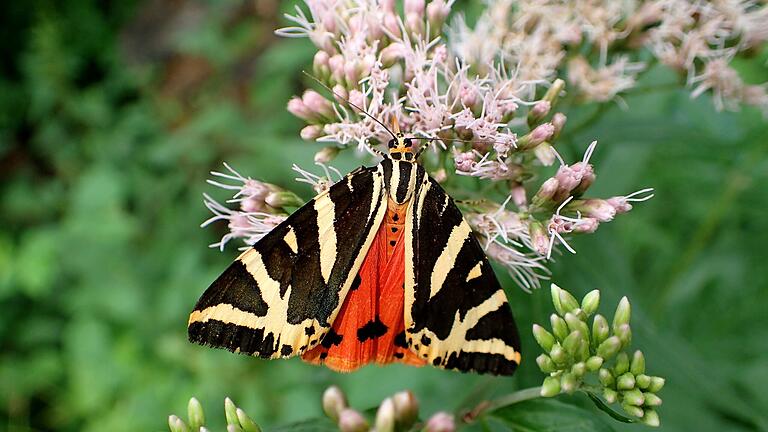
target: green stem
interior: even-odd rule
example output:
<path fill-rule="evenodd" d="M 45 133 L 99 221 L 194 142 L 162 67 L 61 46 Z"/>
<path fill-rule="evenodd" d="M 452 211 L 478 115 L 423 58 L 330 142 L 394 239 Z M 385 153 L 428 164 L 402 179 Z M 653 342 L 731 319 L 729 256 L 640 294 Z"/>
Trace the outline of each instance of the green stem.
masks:
<path fill-rule="evenodd" d="M 540 386 L 523 389 L 501 397 L 491 402 L 484 411 L 492 411 L 502 407 L 512 405 L 524 401 L 541 397 L 541 386 Z"/>
<path fill-rule="evenodd" d="M 471 423 L 477 418 L 488 412 L 490 412 L 500 408 L 540 397 L 541 387 L 539 386 L 520 390 L 504 396 L 492 401 L 482 401 L 472 409 L 463 413 L 460 417 L 464 423 Z"/>

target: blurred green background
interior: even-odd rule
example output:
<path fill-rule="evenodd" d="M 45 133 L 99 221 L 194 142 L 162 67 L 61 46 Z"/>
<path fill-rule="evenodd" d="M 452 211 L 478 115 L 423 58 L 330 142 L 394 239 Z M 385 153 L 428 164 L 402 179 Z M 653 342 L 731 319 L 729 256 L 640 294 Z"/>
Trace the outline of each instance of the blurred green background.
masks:
<path fill-rule="evenodd" d="M 422 403 L 422 416 L 440 409 L 454 409 L 488 395 L 538 385 L 542 378 L 533 360 L 536 351 L 528 330 L 533 322 L 545 322 L 551 310 L 547 289 L 529 295 L 510 286 L 511 299 L 529 354 L 515 378 L 493 378 L 411 367 L 368 367 L 354 374 L 340 375 L 293 360 L 263 361 L 186 343 L 186 317 L 198 296 L 238 253 L 232 246 L 223 253 L 207 248 L 226 227 L 198 228 L 208 216 L 201 193 L 227 198 L 204 181 L 225 160 L 243 173 L 311 196 L 311 189 L 293 183 L 292 162 L 309 168 L 318 145 L 299 141 L 301 122 L 284 111 L 286 101 L 303 88 L 301 70 L 309 67 L 314 50 L 307 40 L 277 39 L 272 33 L 291 4 L 274 1 L 127 1 L 121 2 L 32 0 L 28 2 L 3 2 L 1 8 L 0 155 L 0 430 L 123 431 L 164 430 L 170 412 L 183 413 L 189 396 L 201 398 L 214 427 L 223 427 L 222 400 L 228 395 L 266 427 L 321 415 L 320 394 L 330 383 L 342 386 L 357 409 L 372 407 L 394 391 L 411 388 Z M 635 346 L 645 351 L 649 372 L 667 377 L 660 413 L 664 430 L 768 430 L 768 157 L 768 126 L 758 111 L 716 113 L 707 97 L 691 101 L 686 90 L 663 84 L 675 78 L 659 68 L 646 75 L 639 89 L 627 97 L 628 111 L 611 104 L 597 116 L 592 105 L 572 109 L 561 150 L 570 160 L 579 157 L 592 138 L 601 140 L 594 159 L 598 176 L 593 194 L 607 197 L 653 185 L 657 197 L 591 235 L 574 241 L 578 254 L 562 256 L 553 266 L 555 282 L 579 295 L 597 287 L 603 291 L 602 313 L 609 314 L 622 294 L 632 299 Z M 736 64 L 748 82 L 762 82 L 768 75 L 765 52 Z M 333 163 L 344 172 L 361 162 L 349 157 Z M 588 406 L 581 396 L 562 397 L 561 401 Z M 460 4 L 471 16 L 480 4 Z"/>

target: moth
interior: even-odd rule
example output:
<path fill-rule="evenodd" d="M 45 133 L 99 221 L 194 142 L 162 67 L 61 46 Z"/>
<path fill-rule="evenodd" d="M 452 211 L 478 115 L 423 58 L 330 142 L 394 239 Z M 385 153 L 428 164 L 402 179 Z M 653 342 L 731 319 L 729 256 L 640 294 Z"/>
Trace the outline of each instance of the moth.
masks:
<path fill-rule="evenodd" d="M 479 243 L 453 200 L 417 161 L 426 144 L 415 154 L 412 139 L 403 134 L 394 120 L 387 152 L 374 151 L 383 159 L 377 166 L 357 168 L 302 207 L 241 255 L 207 289 L 194 307 L 188 322 L 189 341 L 264 358 L 300 357 L 306 362 L 325 365 L 336 371 L 349 372 L 369 363 L 386 364 L 396 362 L 499 375 L 512 375 L 520 362 L 520 339 L 508 301 Z"/>

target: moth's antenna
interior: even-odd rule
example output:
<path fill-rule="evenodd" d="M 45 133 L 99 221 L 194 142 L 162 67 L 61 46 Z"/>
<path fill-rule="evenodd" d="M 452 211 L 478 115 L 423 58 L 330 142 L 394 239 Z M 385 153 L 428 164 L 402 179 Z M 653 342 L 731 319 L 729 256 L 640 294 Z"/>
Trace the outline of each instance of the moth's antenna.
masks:
<path fill-rule="evenodd" d="M 302 73 L 315 81 L 331 93 L 336 97 L 344 101 L 348 104 L 367 116 L 383 127 L 394 139 L 397 139 L 396 135 L 383 123 L 360 107 L 340 95 L 316 77 L 302 70 Z"/>
<path fill-rule="evenodd" d="M 416 136 L 411 137 L 405 137 L 408 138 L 421 140 L 434 141 L 440 140 L 443 141 L 447 141 L 469 143 L 478 143 L 497 144 L 495 143 L 501 144 L 506 143 L 502 141 L 484 140 L 467 140 L 455 138 L 445 138 L 424 136 L 420 137 Z"/>

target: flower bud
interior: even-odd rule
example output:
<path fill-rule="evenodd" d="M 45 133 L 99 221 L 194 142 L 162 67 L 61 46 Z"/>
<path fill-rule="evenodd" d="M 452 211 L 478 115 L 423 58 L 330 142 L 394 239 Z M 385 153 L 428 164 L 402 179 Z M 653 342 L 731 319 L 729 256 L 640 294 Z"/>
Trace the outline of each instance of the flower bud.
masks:
<path fill-rule="evenodd" d="M 577 330 L 570 333 L 565 339 L 563 343 L 563 347 L 570 357 L 575 357 L 579 353 L 580 345 L 584 338 L 583 334 Z"/>
<path fill-rule="evenodd" d="M 649 392 L 656 393 L 660 391 L 663 387 L 665 383 L 665 379 L 661 377 L 657 377 L 653 376 L 655 377 L 651 377 L 651 381 L 649 386 L 648 389 Z"/>
<path fill-rule="evenodd" d="M 400 29 L 397 16 L 396 17 L 395 13 L 390 12 L 384 14 L 383 24 L 386 29 L 391 33 L 396 36 L 400 36 Z"/>
<path fill-rule="evenodd" d="M 237 411 L 236 413 L 237 408 L 233 401 L 229 397 L 225 397 L 225 414 L 226 420 L 228 425 L 232 425 L 239 426 L 239 421 L 237 415 Z"/>
<path fill-rule="evenodd" d="M 579 304 L 575 297 L 565 290 L 559 289 L 559 295 L 560 303 L 565 313 L 573 311 L 575 309 L 579 308 Z"/>
<path fill-rule="evenodd" d="M 323 135 L 323 127 L 320 125 L 308 125 L 303 128 L 300 132 L 301 138 L 308 141 L 311 141 L 316 139 Z"/>
<path fill-rule="evenodd" d="M 196 398 L 192 397 L 188 403 L 188 420 L 191 428 L 196 431 L 205 424 L 204 414 L 202 406 L 200 402 Z"/>
<path fill-rule="evenodd" d="M 598 371 L 598 378 L 600 382 L 604 387 L 608 388 L 612 388 L 615 384 L 615 380 L 613 375 L 608 369 L 602 368 Z"/>
<path fill-rule="evenodd" d="M 631 359 L 630 372 L 634 375 L 639 375 L 645 373 L 645 359 L 643 353 L 639 350 L 634 352 L 632 360 Z"/>
<path fill-rule="evenodd" d="M 559 98 L 561 93 L 565 87 L 565 82 L 561 79 L 556 79 L 552 84 L 552 85 L 547 91 L 542 100 L 549 101 L 553 106 Z"/>
<path fill-rule="evenodd" d="M 244 432 L 261 432 L 260 427 L 246 414 L 244 410 L 237 408 L 236 413 L 239 423 L 241 427 Z"/>
<path fill-rule="evenodd" d="M 327 78 L 330 73 L 329 62 L 329 57 L 328 53 L 320 49 L 315 55 L 313 61 L 313 70 L 315 75 L 322 79 Z"/>
<path fill-rule="evenodd" d="M 540 354 L 536 359 L 537 364 L 542 372 L 546 374 L 554 372 L 559 369 L 558 368 L 549 356 L 545 354 Z"/>
<path fill-rule="evenodd" d="M 419 407 L 418 402 L 412 392 L 408 391 L 402 391 L 397 393 L 392 397 L 395 408 L 395 416 L 397 424 L 406 429 L 412 425 L 417 420 Z"/>
<path fill-rule="evenodd" d="M 643 392 L 644 400 L 644 404 L 647 406 L 660 406 L 662 403 L 662 399 L 655 394 L 649 392 L 645 392 L 644 394 Z"/>
<path fill-rule="evenodd" d="M 631 310 L 629 301 L 625 295 L 620 301 L 618 305 L 614 316 L 613 323 L 613 329 L 616 333 L 620 326 L 629 323 L 631 314 Z"/>
<path fill-rule="evenodd" d="M 268 205 L 274 208 L 293 207 L 300 207 L 304 205 L 304 201 L 294 193 L 289 191 L 279 191 L 275 192 L 271 192 L 266 196 L 265 201 Z"/>
<path fill-rule="evenodd" d="M 628 355 L 624 352 L 622 352 L 617 355 L 616 361 L 614 367 L 614 375 L 618 376 L 628 372 L 629 368 L 629 360 Z"/>
<path fill-rule="evenodd" d="M 554 126 L 550 123 L 542 123 L 530 132 L 519 139 L 518 146 L 521 150 L 529 150 L 548 140 L 554 133 Z"/>
<path fill-rule="evenodd" d="M 589 331 L 587 325 L 582 321 L 572 312 L 567 312 L 564 317 L 564 319 L 570 331 L 579 331 L 585 339 L 589 337 Z"/>
<path fill-rule="evenodd" d="M 427 422 L 424 432 L 453 432 L 456 430 L 455 421 L 453 415 L 445 412 L 439 412 L 430 417 L 430 418 Z"/>
<path fill-rule="evenodd" d="M 560 316 L 564 315 L 567 311 L 563 307 L 561 303 L 561 299 L 560 294 L 561 288 L 552 282 L 550 291 L 551 293 L 552 301 L 556 311 Z"/>
<path fill-rule="evenodd" d="M 343 409 L 347 408 L 348 404 L 345 396 L 342 390 L 336 386 L 329 386 L 324 392 L 322 396 L 322 404 L 323 410 L 327 416 L 336 422 L 338 422 L 340 413 Z"/>
<path fill-rule="evenodd" d="M 543 397 L 551 397 L 555 396 L 559 394 L 561 389 L 559 377 L 549 376 L 545 378 L 541 387 L 540 395 Z"/>
<path fill-rule="evenodd" d="M 618 398 L 618 393 L 614 390 L 607 388 L 606 387 L 603 391 L 603 396 L 606 401 L 608 404 L 612 404 L 616 402 Z"/>
<path fill-rule="evenodd" d="M 628 347 L 631 342 L 631 337 L 632 335 L 630 326 L 627 324 L 623 324 L 615 331 L 615 335 L 620 339 L 622 343 L 622 347 Z"/>
<path fill-rule="evenodd" d="M 396 419 L 395 405 L 392 398 L 385 398 L 382 402 L 377 411 L 375 421 L 375 430 L 378 432 L 394 432 Z"/>
<path fill-rule="evenodd" d="M 293 115 L 302 119 L 306 121 L 314 121 L 315 119 L 313 114 L 305 105 L 301 99 L 297 97 L 292 97 L 289 101 L 287 105 L 287 110 Z"/>
<path fill-rule="evenodd" d="M 404 0 L 404 10 L 406 14 L 413 13 L 419 15 L 423 15 L 425 10 L 425 0 Z"/>
<path fill-rule="evenodd" d="M 530 220 L 528 225 L 529 231 L 531 237 L 531 241 L 533 248 L 539 255 L 546 256 L 548 252 L 549 246 L 549 242 L 547 233 L 542 223 L 534 220 Z"/>
<path fill-rule="evenodd" d="M 423 14 L 411 13 L 406 13 L 404 22 L 406 29 L 415 35 L 422 35 L 424 32 L 424 25 Z"/>
<path fill-rule="evenodd" d="M 168 419 L 169 428 L 171 432 L 189 432 L 189 428 L 180 418 L 175 415 L 170 415 Z"/>
<path fill-rule="evenodd" d="M 316 163 L 326 164 L 333 160 L 338 154 L 340 150 L 339 147 L 333 146 L 327 146 L 322 149 L 315 154 L 314 159 Z"/>
<path fill-rule="evenodd" d="M 640 374 L 635 377 L 636 379 L 636 384 L 639 388 L 643 390 L 647 390 L 649 388 L 651 381 L 651 377 L 647 375 L 643 374 Z"/>
<path fill-rule="evenodd" d="M 563 366 L 567 364 L 568 360 L 568 356 L 565 349 L 557 343 L 554 344 L 550 353 L 550 357 L 554 362 L 557 366 Z"/>
<path fill-rule="evenodd" d="M 527 195 L 525 187 L 519 183 L 515 183 L 511 188 L 510 195 L 514 204 L 520 209 L 526 208 L 527 204 Z"/>
<path fill-rule="evenodd" d="M 405 51 L 402 43 L 396 42 L 392 43 L 383 49 L 380 54 L 381 57 L 382 67 L 386 68 L 390 67 L 403 58 L 405 54 Z"/>
<path fill-rule="evenodd" d="M 369 427 L 368 423 L 360 413 L 350 408 L 344 408 L 339 414 L 338 426 L 341 432 L 367 432 Z"/>
<path fill-rule="evenodd" d="M 616 380 L 616 386 L 617 390 L 632 390 L 635 386 L 635 376 L 628 372 L 618 376 Z"/>
<path fill-rule="evenodd" d="M 333 88 L 334 97 L 337 102 L 341 103 L 346 104 L 346 101 L 340 98 L 348 99 L 349 97 L 349 93 L 345 87 L 340 84 L 336 84 Z"/>
<path fill-rule="evenodd" d="M 593 314 L 597 309 L 599 305 L 600 297 L 600 291 L 596 289 L 586 294 L 582 300 L 581 308 L 587 317 Z"/>
<path fill-rule="evenodd" d="M 545 166 L 549 166 L 553 165 L 556 159 L 556 153 L 553 148 L 551 144 L 547 142 L 544 142 L 535 147 L 534 152 L 535 157 Z"/>
<path fill-rule="evenodd" d="M 559 112 L 553 115 L 551 122 L 554 127 L 554 131 L 552 139 L 553 141 L 557 139 L 562 131 L 565 125 L 567 120 L 567 116 Z"/>
<path fill-rule="evenodd" d="M 580 378 L 584 376 L 587 370 L 586 364 L 583 362 L 578 362 L 573 365 L 571 369 L 571 373 L 575 375 L 576 377 Z"/>
<path fill-rule="evenodd" d="M 585 199 L 583 200 L 574 200 L 566 206 L 568 209 L 576 212 L 580 212 L 585 216 L 594 218 L 601 222 L 607 222 L 612 221 L 616 213 L 615 208 L 605 200 L 599 199 Z M 572 191 L 574 195 L 578 194 L 577 188 Z M 583 180 L 579 184 L 580 186 L 583 182 Z"/>
<path fill-rule="evenodd" d="M 555 336 L 558 340 L 563 341 L 567 337 L 569 333 L 568 328 L 566 322 L 562 318 L 555 314 L 551 314 L 550 319 L 551 325 Z"/>
<path fill-rule="evenodd" d="M 623 410 L 628 414 L 635 417 L 642 418 L 644 414 L 644 413 L 643 409 L 636 406 L 624 403 L 621 404 Z"/>
<path fill-rule="evenodd" d="M 530 109 L 527 120 L 529 125 L 532 126 L 538 124 L 549 112 L 551 108 L 551 102 L 544 100 L 540 100 Z"/>
<path fill-rule="evenodd" d="M 604 363 L 604 359 L 602 357 L 596 356 L 592 356 L 588 358 L 586 362 L 586 366 L 589 371 L 593 372 L 601 368 L 602 364 Z"/>
<path fill-rule="evenodd" d="M 641 421 L 648 426 L 654 427 L 658 427 L 660 424 L 660 420 L 658 415 L 655 410 L 650 409 L 646 409 L 643 416 Z"/>
<path fill-rule="evenodd" d="M 594 346 L 599 346 L 608 338 L 610 331 L 607 321 L 602 315 L 598 314 L 593 318 L 592 335 L 592 341 Z"/>
<path fill-rule="evenodd" d="M 619 338 L 615 336 L 611 336 L 604 341 L 598 346 L 597 351 L 597 355 L 601 357 L 606 360 L 612 358 L 619 350 L 621 346 L 621 342 Z"/>
<path fill-rule="evenodd" d="M 554 336 L 545 329 L 537 324 L 533 324 L 533 334 L 537 342 L 542 348 L 546 352 L 550 351 L 555 341 Z"/>
<path fill-rule="evenodd" d="M 637 389 L 633 389 L 623 393 L 623 402 L 630 405 L 641 406 L 645 403 L 645 399 L 641 391 Z"/>
<path fill-rule="evenodd" d="M 553 177 L 548 179 L 542 184 L 537 192 L 534 196 L 533 201 L 534 206 L 541 207 L 551 207 L 547 203 L 554 195 L 557 191 L 559 187 L 559 181 Z"/>
<path fill-rule="evenodd" d="M 307 109 L 316 114 L 328 118 L 333 118 L 334 112 L 330 102 L 324 97 L 314 90 L 306 90 L 301 99 Z"/>
<path fill-rule="evenodd" d="M 439 31 L 442 27 L 450 12 L 450 7 L 445 0 L 433 0 L 426 7 L 427 18 L 430 24 L 430 27 L 434 33 L 432 36 L 436 36 Z"/>
<path fill-rule="evenodd" d="M 571 394 L 577 389 L 579 383 L 577 378 L 573 373 L 567 372 L 562 374 L 560 381 L 561 390 L 566 393 Z"/>

